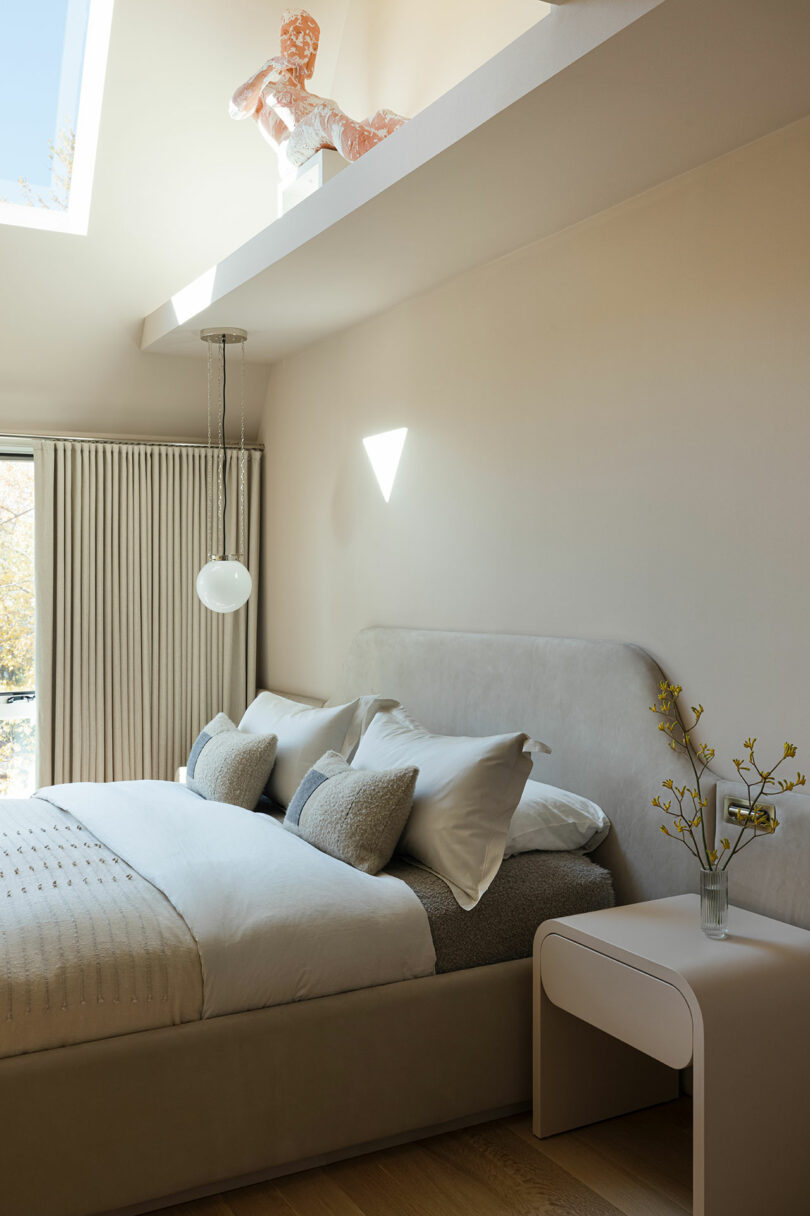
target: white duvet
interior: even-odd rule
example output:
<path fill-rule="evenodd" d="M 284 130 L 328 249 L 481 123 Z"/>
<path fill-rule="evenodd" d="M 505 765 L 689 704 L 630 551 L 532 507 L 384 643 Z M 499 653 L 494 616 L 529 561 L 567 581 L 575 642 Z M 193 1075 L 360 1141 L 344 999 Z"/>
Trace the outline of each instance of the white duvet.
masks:
<path fill-rule="evenodd" d="M 323 853 L 289 833 L 271 818 L 229 805 L 205 801 L 184 786 L 170 782 L 142 781 L 103 784 L 81 783 L 44 788 L 35 796 L 69 813 L 163 894 L 186 923 L 199 952 L 203 981 L 203 1017 L 221 1015 L 428 975 L 434 971 L 435 954 L 426 912 L 411 888 L 391 875 L 369 876 Z"/>

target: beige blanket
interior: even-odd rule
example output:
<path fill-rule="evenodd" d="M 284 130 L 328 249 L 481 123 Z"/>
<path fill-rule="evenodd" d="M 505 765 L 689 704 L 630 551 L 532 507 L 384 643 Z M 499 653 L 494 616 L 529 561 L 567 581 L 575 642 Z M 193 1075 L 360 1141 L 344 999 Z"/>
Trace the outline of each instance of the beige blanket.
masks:
<path fill-rule="evenodd" d="M 0 800 L 0 1057 L 196 1020 L 202 1012 L 202 978 L 197 947 L 187 927 L 165 896 L 90 833 L 71 814 L 40 801 Z"/>

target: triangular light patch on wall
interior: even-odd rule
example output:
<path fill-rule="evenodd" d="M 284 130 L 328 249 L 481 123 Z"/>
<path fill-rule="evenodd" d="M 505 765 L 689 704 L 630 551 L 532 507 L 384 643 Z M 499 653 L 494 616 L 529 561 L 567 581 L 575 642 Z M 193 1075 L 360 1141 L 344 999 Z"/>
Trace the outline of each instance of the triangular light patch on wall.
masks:
<path fill-rule="evenodd" d="M 364 438 L 363 443 L 376 478 L 385 501 L 389 501 L 398 469 L 407 433 L 407 428 L 399 428 L 393 430 Z"/>

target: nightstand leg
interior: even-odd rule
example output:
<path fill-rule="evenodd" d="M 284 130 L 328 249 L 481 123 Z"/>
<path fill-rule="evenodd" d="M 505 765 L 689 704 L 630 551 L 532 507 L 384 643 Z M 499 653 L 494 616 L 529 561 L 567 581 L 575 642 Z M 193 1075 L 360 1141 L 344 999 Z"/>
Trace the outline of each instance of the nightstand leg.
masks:
<path fill-rule="evenodd" d="M 727 1017 L 705 1026 L 705 1040 L 698 1036 L 695 1046 L 693 1109 L 693 1216 L 807 1216 L 810 1211 L 810 1154 L 807 1147 L 810 1134 L 810 1066 L 806 1044 L 807 991 L 800 1000 L 795 991 L 776 992 L 770 1012 L 766 1011 L 768 988 L 764 984 L 758 1001 L 738 994 L 739 1021 L 735 1026 L 731 1001 Z M 749 1021 L 746 1005 L 762 1004 Z M 761 1036 L 749 1032 L 752 1025 L 766 1028 Z"/>
<path fill-rule="evenodd" d="M 535 981 L 534 1042 L 533 1129 L 536 1136 L 542 1138 L 648 1106 L 674 1099 L 679 1094 L 679 1073 L 551 1004 L 539 982 Z"/>

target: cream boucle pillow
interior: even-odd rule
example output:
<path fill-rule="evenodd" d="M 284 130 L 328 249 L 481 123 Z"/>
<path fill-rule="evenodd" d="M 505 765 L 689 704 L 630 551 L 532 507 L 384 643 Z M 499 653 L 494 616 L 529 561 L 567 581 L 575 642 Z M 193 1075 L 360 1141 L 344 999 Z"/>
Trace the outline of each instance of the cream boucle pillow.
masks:
<path fill-rule="evenodd" d="M 220 713 L 205 726 L 193 745 L 189 756 L 186 774 L 186 784 L 192 791 L 209 800 L 234 804 L 251 810 L 256 807 L 274 764 L 277 740 L 273 734 L 248 734 L 239 730 L 224 713 Z"/>
<path fill-rule="evenodd" d="M 324 852 L 370 874 L 377 874 L 389 861 L 411 810 L 417 770 L 411 767 L 385 772 L 364 772 L 354 769 L 336 751 L 328 751 L 306 775 L 287 809 L 284 826 Z"/>

